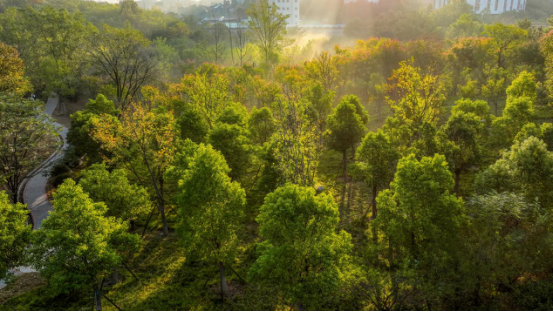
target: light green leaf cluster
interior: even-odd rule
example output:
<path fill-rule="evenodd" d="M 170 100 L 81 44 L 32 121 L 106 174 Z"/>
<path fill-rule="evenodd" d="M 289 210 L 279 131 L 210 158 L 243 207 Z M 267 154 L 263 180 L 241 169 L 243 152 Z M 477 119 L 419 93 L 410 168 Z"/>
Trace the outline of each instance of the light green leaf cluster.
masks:
<path fill-rule="evenodd" d="M 344 231 L 337 232 L 336 227 L 339 221 L 339 211 L 332 195 L 328 194 L 315 195 L 315 189 L 288 184 L 267 196 L 256 221 L 260 224 L 260 233 L 263 240 L 258 247 L 260 256 L 250 270 L 250 279 L 262 278 L 264 280 L 281 286 L 287 297 L 291 299 L 293 304 L 312 309 L 320 308 L 328 297 L 338 290 L 350 264 L 350 254 L 352 247 L 350 235 Z"/>
<path fill-rule="evenodd" d="M 178 226 L 178 232 L 184 243 L 189 256 L 198 256 L 202 259 L 214 263 L 223 263 L 232 262 L 238 241 L 237 234 L 243 217 L 245 204 L 245 192 L 238 183 L 232 182 L 228 175 L 230 170 L 223 156 L 209 145 L 200 144 L 195 151 L 194 157 L 190 159 L 189 166 L 179 184 L 178 204 L 180 219 Z"/>
<path fill-rule="evenodd" d="M 4 191 L 0 191 L 0 279 L 5 279 L 9 275 L 8 270 L 22 264 L 24 259 L 25 250 L 29 241 L 31 226 L 26 224 L 29 216 L 25 206 L 21 204 L 12 204 Z"/>
<path fill-rule="evenodd" d="M 32 265 L 49 281 L 49 289 L 52 295 L 84 290 L 92 291 L 93 287 L 99 283 L 112 272 L 112 268 L 120 264 L 122 260 L 121 252 L 132 250 L 138 243 L 138 237 L 127 232 L 128 224 L 120 221 L 113 217 L 106 217 L 107 208 L 104 203 L 94 203 L 84 191 L 73 180 L 67 179 L 56 191 L 52 202 L 54 210 L 42 224 L 41 228 L 32 233 L 32 246 L 30 250 Z"/>

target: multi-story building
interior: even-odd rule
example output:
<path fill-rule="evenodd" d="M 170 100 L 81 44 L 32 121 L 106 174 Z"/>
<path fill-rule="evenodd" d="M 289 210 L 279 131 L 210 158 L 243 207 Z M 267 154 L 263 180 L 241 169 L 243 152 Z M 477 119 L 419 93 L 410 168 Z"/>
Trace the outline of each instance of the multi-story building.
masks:
<path fill-rule="evenodd" d="M 467 3 L 472 6 L 476 13 L 480 13 L 499 14 L 510 11 L 520 11 L 525 10 L 527 0 L 466 0 Z M 452 0 L 433 0 L 436 1 L 434 5 L 436 9 L 442 8 L 452 2 Z"/>
<path fill-rule="evenodd" d="M 287 22 L 288 26 L 298 26 L 300 23 L 300 0 L 269 0 L 270 4 L 276 4 L 278 8 L 279 13 L 283 14 L 288 16 Z"/>
<path fill-rule="evenodd" d="M 358 1 L 359 0 L 344 0 L 344 4 L 346 4 Z M 379 3 L 379 0 L 364 0 L 367 2 L 375 3 Z"/>

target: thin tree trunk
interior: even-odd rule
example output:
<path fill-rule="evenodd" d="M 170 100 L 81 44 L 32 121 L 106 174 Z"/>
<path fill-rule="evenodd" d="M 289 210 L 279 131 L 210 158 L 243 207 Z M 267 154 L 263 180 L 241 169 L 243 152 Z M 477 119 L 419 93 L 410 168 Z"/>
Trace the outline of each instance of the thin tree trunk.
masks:
<path fill-rule="evenodd" d="M 347 150 L 343 152 L 343 173 L 344 183 L 347 184 Z"/>
<path fill-rule="evenodd" d="M 454 187 L 454 193 L 455 193 L 458 198 L 460 194 L 460 183 L 461 171 L 459 170 L 455 170 L 454 177 L 455 182 Z"/>
<path fill-rule="evenodd" d="M 371 204 L 372 208 L 372 213 L 371 220 L 374 220 L 377 216 L 377 204 L 376 200 L 377 194 L 377 190 L 376 186 L 373 186 L 372 191 L 372 193 L 373 191 Z"/>
<path fill-rule="evenodd" d="M 343 177 L 344 181 L 342 194 L 341 207 L 343 210 L 345 207 L 345 199 L 347 192 L 347 150 L 343 151 L 343 158 L 342 162 L 343 168 Z"/>
<path fill-rule="evenodd" d="M 164 204 L 162 204 L 162 209 L 160 211 L 162 216 L 163 228 L 163 232 L 164 236 L 168 236 L 169 232 L 168 230 L 168 226 L 166 217 Z"/>
<path fill-rule="evenodd" d="M 112 282 L 114 285 L 118 283 L 119 283 L 119 279 L 118 270 L 117 266 L 115 266 L 113 267 L 112 278 Z"/>
<path fill-rule="evenodd" d="M 219 262 L 219 267 L 221 282 L 221 297 L 223 298 L 228 295 L 229 291 L 228 290 L 228 286 L 226 280 L 225 271 L 225 267 L 223 263 L 224 262 Z"/>
<path fill-rule="evenodd" d="M 95 284 L 94 287 L 94 299 L 95 307 L 96 311 L 102 311 L 101 295 L 100 292 L 99 288 L 97 284 Z"/>

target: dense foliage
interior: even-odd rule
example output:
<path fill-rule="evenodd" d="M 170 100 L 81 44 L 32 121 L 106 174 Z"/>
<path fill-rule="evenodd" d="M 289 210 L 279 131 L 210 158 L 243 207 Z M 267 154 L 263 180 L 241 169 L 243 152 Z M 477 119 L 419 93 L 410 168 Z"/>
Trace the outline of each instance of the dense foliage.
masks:
<path fill-rule="evenodd" d="M 425 310 L 552 309 L 553 269 L 553 36 L 551 3 L 529 0 L 527 10 L 494 16 L 475 14 L 462 0 L 435 11 L 417 0 L 374 3 L 317 0 L 335 9 L 334 21 L 347 22 L 343 34 L 356 42 L 330 35 L 327 39 L 305 39 L 311 35 L 286 26 L 286 17 L 267 1 L 226 1 L 205 17 L 200 5 L 186 9 L 195 16 L 142 9 L 132 0 L 111 4 L 79 0 L 0 0 L 0 180 L 5 192 L 0 190 L 0 279 L 13 267 L 32 263 L 48 284 L 9 299 L 4 307 L 33 310 L 95 308 L 250 310 L 298 309 L 343 310 Z M 29 234 L 24 205 L 18 203 L 20 186 L 44 158 L 44 146 L 54 146 L 55 128 L 32 93 L 43 99 L 57 94 L 63 103 L 87 102 L 86 106 L 71 115 L 66 154 L 52 171 L 51 186 L 54 210 L 39 229 Z M 332 18 L 304 0 L 305 16 Z M 222 22 L 217 14 L 232 16 L 236 24 Z"/>

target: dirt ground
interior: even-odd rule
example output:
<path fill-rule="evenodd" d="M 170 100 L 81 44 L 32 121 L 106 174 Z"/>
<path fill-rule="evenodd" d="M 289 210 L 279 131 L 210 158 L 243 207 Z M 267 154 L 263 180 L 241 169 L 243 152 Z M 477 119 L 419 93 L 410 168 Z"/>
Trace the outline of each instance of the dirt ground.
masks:
<path fill-rule="evenodd" d="M 77 102 L 64 101 L 65 107 L 65 111 L 63 105 L 59 105 L 56 109 L 53 114 L 54 119 L 59 123 L 64 126 L 68 128 L 70 127 L 70 115 L 76 112 L 84 109 L 89 98 L 80 98 Z"/>

